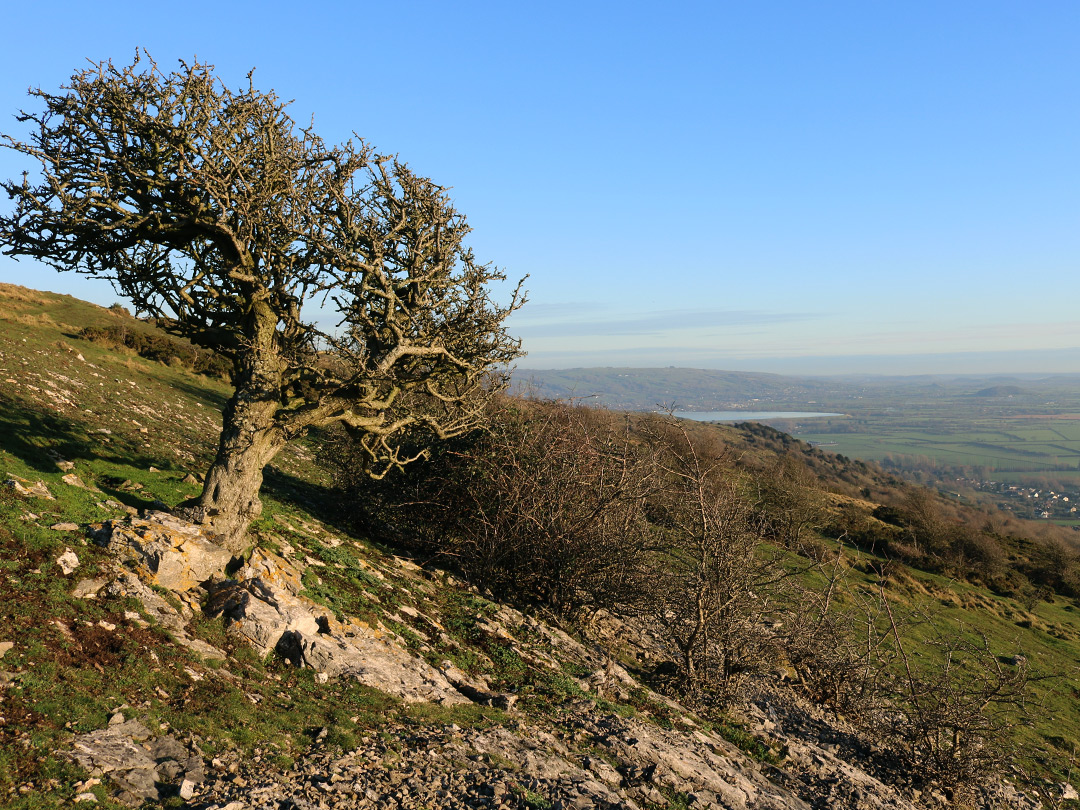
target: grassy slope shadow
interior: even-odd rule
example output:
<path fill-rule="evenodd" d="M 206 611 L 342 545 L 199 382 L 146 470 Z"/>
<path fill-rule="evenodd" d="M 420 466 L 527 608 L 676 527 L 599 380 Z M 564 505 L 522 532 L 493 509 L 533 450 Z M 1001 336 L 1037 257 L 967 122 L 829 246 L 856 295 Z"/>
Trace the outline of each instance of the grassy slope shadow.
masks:
<path fill-rule="evenodd" d="M 116 436 L 106 445 L 89 432 L 94 429 L 85 422 L 42 411 L 0 394 L 0 449 L 14 456 L 31 468 L 43 473 L 55 473 L 57 459 L 72 461 L 98 459 L 117 464 L 147 466 L 155 461 L 145 456 L 134 442 L 122 436 Z"/>

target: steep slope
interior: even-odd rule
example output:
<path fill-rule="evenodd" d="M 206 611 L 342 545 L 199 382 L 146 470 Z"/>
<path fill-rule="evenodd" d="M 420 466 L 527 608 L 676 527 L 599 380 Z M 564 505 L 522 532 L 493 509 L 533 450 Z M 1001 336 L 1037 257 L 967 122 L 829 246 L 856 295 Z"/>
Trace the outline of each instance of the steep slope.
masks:
<path fill-rule="evenodd" d="M 0 804 L 11 807 L 57 807 L 85 801 L 108 807 L 153 803 L 201 808 L 356 807 L 908 807 L 942 805 L 948 798 L 900 771 L 850 723 L 801 697 L 775 672 L 755 683 L 744 706 L 723 716 L 704 719 L 642 682 L 649 643 L 641 628 L 611 623 L 589 639 L 572 636 L 550 619 L 494 602 L 451 574 L 352 532 L 307 444 L 291 447 L 266 478 L 264 515 L 252 529 L 258 546 L 246 560 L 225 560 L 196 528 L 162 511 L 192 494 L 215 446 L 224 382 L 78 338 L 83 326 L 121 322 L 136 330 L 149 327 L 122 314 L 50 294 L 0 287 L 0 470 L 6 482 L 0 500 Z M 1071 660 L 1080 628 L 1063 608 L 1015 612 L 1001 599 L 1003 621 L 1017 631 L 1043 634 L 1024 643 L 1033 659 L 1054 648 L 1056 662 Z M 978 591 L 918 577 L 901 580 L 909 591 L 963 610 L 979 604 Z M 1036 806 L 1007 785 L 995 785 L 980 798 L 984 806 Z M 1075 720 L 1061 717 L 1058 726 L 1071 736 Z"/>

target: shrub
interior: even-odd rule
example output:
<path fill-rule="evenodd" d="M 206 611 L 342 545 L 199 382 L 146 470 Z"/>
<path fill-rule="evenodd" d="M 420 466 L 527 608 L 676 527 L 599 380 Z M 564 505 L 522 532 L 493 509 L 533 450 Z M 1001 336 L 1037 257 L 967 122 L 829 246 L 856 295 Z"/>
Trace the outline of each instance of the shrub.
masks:
<path fill-rule="evenodd" d="M 751 495 L 760 488 L 737 473 L 724 446 L 692 437 L 683 424 L 671 419 L 654 419 L 641 429 L 655 453 L 656 483 L 649 493 L 653 508 L 665 514 L 654 586 L 647 595 L 651 602 L 649 613 L 659 639 L 668 646 L 687 694 L 701 701 L 726 703 L 739 694 L 747 676 L 768 666 L 779 658 L 784 625 L 801 597 L 794 585 L 794 569 L 785 568 L 782 544 L 798 545 L 810 521 L 801 504 L 773 519 Z M 775 493 L 785 485 L 775 482 Z"/>
<path fill-rule="evenodd" d="M 368 527 L 394 527 L 394 531 L 453 563 L 471 582 L 497 593 L 545 604 L 567 617 L 583 617 L 601 606 L 614 609 L 638 599 L 648 577 L 646 551 L 651 533 L 644 507 L 650 471 L 645 455 L 628 430 L 626 418 L 578 406 L 502 398 L 491 407 L 487 429 L 436 448 L 429 460 L 376 482 L 368 479 L 346 437 L 340 435 L 330 451 L 339 484 L 348 492 Z"/>
<path fill-rule="evenodd" d="M 890 605 L 885 601 L 895 646 L 889 669 L 889 702 L 898 709 L 892 729 L 914 772 L 951 792 L 954 804 L 965 805 L 973 801 L 978 787 L 1000 772 L 1009 759 L 1011 726 L 1023 717 L 1029 671 L 1023 656 L 998 655 L 984 635 L 968 632 L 968 628 L 932 624 L 932 633 L 918 651 L 902 641 Z"/>
<path fill-rule="evenodd" d="M 145 358 L 168 365 L 180 365 L 198 373 L 229 380 L 232 374 L 232 362 L 226 357 L 173 338 L 146 330 L 133 329 L 124 324 L 103 327 L 87 326 L 78 334 L 81 338 L 112 347 L 126 348 Z"/>

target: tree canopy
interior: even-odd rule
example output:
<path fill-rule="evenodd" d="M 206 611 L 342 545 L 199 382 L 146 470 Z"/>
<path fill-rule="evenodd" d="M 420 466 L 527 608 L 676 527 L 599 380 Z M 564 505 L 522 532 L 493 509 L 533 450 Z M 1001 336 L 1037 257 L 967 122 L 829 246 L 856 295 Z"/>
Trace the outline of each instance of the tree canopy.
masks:
<path fill-rule="evenodd" d="M 118 69 L 110 60 L 76 72 L 60 92 L 29 91 L 45 108 L 16 117 L 30 129 L 26 141 L 5 134 L 4 145 L 36 160 L 41 174 L 3 183 L 15 210 L 0 215 L 0 233 L 7 255 L 33 257 L 57 268 L 107 278 L 137 309 L 195 343 L 221 352 L 233 360 L 235 391 L 225 410 L 221 442 L 197 510 L 230 544 L 237 545 L 250 519 L 258 514 L 262 469 L 285 443 L 313 428 L 341 422 L 357 431 L 376 472 L 405 463 L 396 438 L 409 428 L 447 437 L 475 426 L 485 400 L 500 383 L 491 375 L 520 355 L 520 343 L 505 332 L 504 319 L 525 302 L 520 283 L 504 305 L 493 301 L 489 287 L 506 276 L 492 265 L 479 263 L 464 240 L 470 229 L 442 187 L 415 173 L 395 156 L 379 154 L 358 137 L 331 147 L 309 127 L 297 127 L 275 93 L 256 90 L 250 73 L 246 89 L 230 90 L 216 77 L 212 66 L 195 62 L 167 74 L 146 54 L 137 54 L 132 65 Z"/>

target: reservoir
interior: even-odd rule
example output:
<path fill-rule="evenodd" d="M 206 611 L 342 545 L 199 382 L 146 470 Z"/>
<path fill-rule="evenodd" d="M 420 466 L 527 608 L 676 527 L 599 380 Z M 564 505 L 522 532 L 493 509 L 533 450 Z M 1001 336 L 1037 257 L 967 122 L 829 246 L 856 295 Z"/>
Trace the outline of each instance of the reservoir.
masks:
<path fill-rule="evenodd" d="M 839 417 L 844 415 L 839 413 L 809 412 L 752 411 L 735 411 L 690 412 L 674 412 L 674 416 L 696 421 L 737 422 L 748 421 L 761 422 L 784 419 L 804 419 L 828 417 Z"/>

